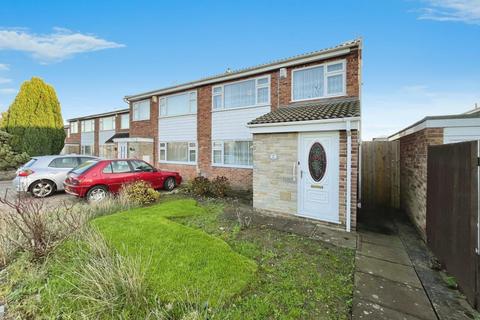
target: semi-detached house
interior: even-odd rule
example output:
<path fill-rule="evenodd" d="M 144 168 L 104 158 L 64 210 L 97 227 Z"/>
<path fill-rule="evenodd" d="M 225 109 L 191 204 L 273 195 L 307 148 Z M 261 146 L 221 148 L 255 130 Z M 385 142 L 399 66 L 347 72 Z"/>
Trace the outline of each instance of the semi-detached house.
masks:
<path fill-rule="evenodd" d="M 361 68 L 361 40 L 354 40 L 329 48 L 236 71 L 232 71 L 191 82 L 124 97 L 129 105 L 130 122 L 128 136 L 116 136 L 109 139 L 115 144 L 116 156 L 141 158 L 161 169 L 179 171 L 186 180 L 199 175 L 209 177 L 226 176 L 234 187 L 252 190 L 255 209 L 269 214 L 302 216 L 350 231 L 355 228 L 356 222 L 360 110 Z M 81 142 L 82 153 L 92 151 Z M 73 120 L 86 121 L 88 117 Z"/>

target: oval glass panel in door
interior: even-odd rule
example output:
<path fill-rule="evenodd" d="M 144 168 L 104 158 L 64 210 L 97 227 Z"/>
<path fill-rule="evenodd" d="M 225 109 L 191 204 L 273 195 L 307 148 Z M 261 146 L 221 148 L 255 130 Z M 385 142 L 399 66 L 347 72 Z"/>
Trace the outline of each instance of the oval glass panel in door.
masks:
<path fill-rule="evenodd" d="M 309 171 L 311 176 L 314 181 L 319 182 L 323 177 L 325 173 L 327 164 L 326 155 L 325 151 L 323 147 L 319 142 L 315 142 L 311 147 L 309 152 L 308 161 Z"/>

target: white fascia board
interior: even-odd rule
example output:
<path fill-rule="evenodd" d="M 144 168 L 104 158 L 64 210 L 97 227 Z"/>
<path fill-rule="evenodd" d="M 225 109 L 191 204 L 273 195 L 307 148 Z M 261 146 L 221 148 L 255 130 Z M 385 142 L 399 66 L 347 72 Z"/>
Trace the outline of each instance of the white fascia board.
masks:
<path fill-rule="evenodd" d="M 412 134 L 424 129 L 429 128 L 434 128 L 457 127 L 463 127 L 476 126 L 480 126 L 480 117 L 478 118 L 469 118 L 457 119 L 453 118 L 449 119 L 428 119 L 411 128 L 402 131 L 388 138 L 389 141 L 393 141 L 405 136 Z"/>
<path fill-rule="evenodd" d="M 350 117 L 352 118 L 333 119 L 319 120 L 275 123 L 248 125 L 252 134 L 265 133 L 275 133 L 298 132 L 321 131 L 326 131 L 347 130 L 347 125 L 346 123 L 348 119 L 350 122 L 350 129 L 355 130 L 359 130 L 360 126 L 360 117 Z"/>
<path fill-rule="evenodd" d="M 112 140 L 116 143 L 119 142 L 143 142 L 152 143 L 154 142 L 152 138 L 147 138 L 133 137 L 131 138 L 116 138 Z"/>
<path fill-rule="evenodd" d="M 351 48 L 345 48 L 343 49 L 333 49 L 329 51 L 298 59 L 294 59 L 280 63 L 273 64 L 237 73 L 214 77 L 208 79 L 195 81 L 181 85 L 143 93 L 136 95 L 125 96 L 124 100 L 131 101 L 136 101 L 151 97 L 151 96 L 162 95 L 170 93 L 192 89 L 204 85 L 232 80 L 262 73 L 282 68 L 316 61 L 344 55 L 351 52 Z"/>

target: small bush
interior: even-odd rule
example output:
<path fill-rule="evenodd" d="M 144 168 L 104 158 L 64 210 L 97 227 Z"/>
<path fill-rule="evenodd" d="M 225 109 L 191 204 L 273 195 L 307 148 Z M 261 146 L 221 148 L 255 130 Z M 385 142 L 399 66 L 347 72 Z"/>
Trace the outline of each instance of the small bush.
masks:
<path fill-rule="evenodd" d="M 139 180 L 129 184 L 124 185 L 120 193 L 120 197 L 124 197 L 129 201 L 135 204 L 142 205 L 140 206 L 148 205 L 152 204 L 158 201 L 160 197 L 160 193 L 153 189 L 151 185 L 144 181 Z"/>
<path fill-rule="evenodd" d="M 210 182 L 208 178 L 202 176 L 198 176 L 193 179 L 190 183 L 189 187 L 189 191 L 195 195 L 200 196 L 208 196 L 210 193 Z"/>
<path fill-rule="evenodd" d="M 0 200 L 0 203 L 7 207 L 0 216 L 0 266 L 7 264 L 14 254 L 18 251 L 30 252 L 36 260 L 37 259 L 44 257 L 57 245 L 73 232 L 84 226 L 89 217 L 89 213 L 75 210 L 74 206 L 65 205 L 52 210 L 44 205 L 44 200 L 29 198 L 20 195 L 11 200 L 6 193 Z"/>
<path fill-rule="evenodd" d="M 213 196 L 218 197 L 225 197 L 230 189 L 230 186 L 228 178 L 224 176 L 218 176 L 210 182 L 210 191 Z"/>

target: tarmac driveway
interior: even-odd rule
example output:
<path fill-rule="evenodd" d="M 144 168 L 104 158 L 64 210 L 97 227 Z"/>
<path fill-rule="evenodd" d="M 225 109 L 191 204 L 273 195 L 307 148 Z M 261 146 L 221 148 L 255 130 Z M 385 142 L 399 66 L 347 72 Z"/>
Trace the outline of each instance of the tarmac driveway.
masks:
<path fill-rule="evenodd" d="M 36 199 L 28 195 L 26 196 L 36 201 L 44 201 L 46 206 L 53 208 L 64 205 L 64 203 L 71 204 L 76 202 L 81 201 L 75 197 L 64 192 L 59 192 L 49 197 L 41 199 Z M 3 199 L 6 193 L 8 198 L 13 199 L 17 195 L 13 188 L 11 181 L 0 181 L 0 197 Z M 0 212 L 4 210 L 8 210 L 10 208 L 4 204 L 0 204 Z"/>

